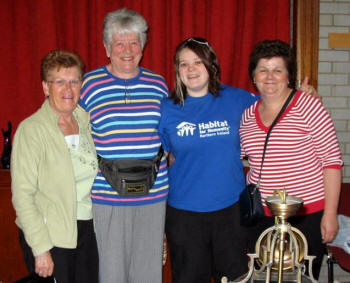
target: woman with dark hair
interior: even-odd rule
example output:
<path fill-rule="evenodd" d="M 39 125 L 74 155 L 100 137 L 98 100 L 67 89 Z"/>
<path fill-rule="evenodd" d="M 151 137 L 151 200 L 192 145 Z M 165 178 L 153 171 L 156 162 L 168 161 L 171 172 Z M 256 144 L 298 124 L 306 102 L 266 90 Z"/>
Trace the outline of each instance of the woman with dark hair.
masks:
<path fill-rule="evenodd" d="M 336 235 L 338 228 L 336 216 L 341 182 L 341 167 L 343 163 L 333 123 L 329 115 L 318 98 L 306 94 L 302 91 L 296 91 L 283 114 L 271 132 L 266 150 L 259 187 L 263 200 L 272 195 L 276 189 L 285 189 L 289 195 L 299 197 L 304 200 L 304 206 L 300 214 L 288 220 L 293 226 L 301 230 L 307 238 L 309 249 L 309 254 L 316 256 L 313 267 L 313 275 L 317 279 L 319 274 L 325 247 L 323 243 L 330 242 Z M 287 99 L 293 92 L 295 85 L 296 66 L 292 50 L 288 44 L 279 40 L 267 40 L 257 44 L 250 56 L 249 73 L 255 86 L 261 95 L 261 99 L 244 111 L 242 118 L 242 123 L 240 129 L 242 157 L 248 156 L 250 170 L 247 176 L 247 183 L 257 183 L 261 167 L 261 162 L 266 134 L 271 124 Z M 248 236 L 252 253 L 256 241 L 261 232 L 274 224 L 274 219 L 268 209 L 264 207 L 267 217 L 250 230 Z"/>
<path fill-rule="evenodd" d="M 40 109 L 35 113 L 20 123 L 15 135 L 11 159 L 12 199 L 17 216 L 16 223 L 19 228 L 19 237 L 25 261 L 31 275 L 37 274 L 41 277 L 53 276 L 58 283 L 98 283 L 98 257 L 97 246 L 92 217 L 92 205 L 90 195 L 90 189 L 97 172 L 97 162 L 95 148 L 90 132 L 89 118 L 86 112 L 77 106 L 79 98 L 84 65 L 79 56 L 73 52 L 60 50 L 56 50 L 48 53 L 43 59 L 41 65 L 41 74 L 43 91 L 46 98 Z"/>
<path fill-rule="evenodd" d="M 176 74 L 176 86 L 171 100 L 165 100 L 162 105 L 161 120 L 159 129 L 165 150 L 172 153 L 175 159 L 169 170 L 170 189 L 166 217 L 166 233 L 169 246 L 172 269 L 172 278 L 174 283 L 209 282 L 213 275 L 215 282 L 221 282 L 221 277 L 226 276 L 232 280 L 245 272 L 247 267 L 246 252 L 243 245 L 245 234 L 239 223 L 238 198 L 245 184 L 242 164 L 240 160 L 240 145 L 238 131 L 241 115 L 245 109 L 257 100 L 256 96 L 243 90 L 220 84 L 220 68 L 215 52 L 208 42 L 201 38 L 188 38 L 177 47 L 174 59 Z"/>
<path fill-rule="evenodd" d="M 196 53 L 201 60 L 207 71 L 209 76 L 208 87 L 208 91 L 216 97 L 219 95 L 220 85 L 220 68 L 218 60 L 214 51 L 207 41 L 203 39 L 199 38 L 190 38 L 183 43 L 179 45 L 176 51 L 174 59 L 175 71 L 176 81 L 175 79 L 176 86 L 172 98 L 175 104 L 180 102 L 180 104 L 184 105 L 184 100 L 187 93 L 187 87 L 181 79 L 180 74 L 180 68 L 183 68 L 184 62 L 180 67 L 180 51 L 188 46 L 192 46 L 189 49 Z M 207 46 L 207 48 L 202 47 L 203 44 Z"/>

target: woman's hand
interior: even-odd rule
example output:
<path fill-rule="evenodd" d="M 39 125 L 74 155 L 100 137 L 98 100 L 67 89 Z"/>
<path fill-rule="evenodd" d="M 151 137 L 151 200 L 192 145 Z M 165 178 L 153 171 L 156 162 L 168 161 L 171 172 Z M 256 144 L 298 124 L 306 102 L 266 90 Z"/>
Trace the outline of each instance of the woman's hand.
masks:
<path fill-rule="evenodd" d="M 162 261 L 163 267 L 166 263 L 167 259 L 167 240 L 165 235 L 164 234 L 163 245 L 163 250 Z"/>
<path fill-rule="evenodd" d="M 324 213 L 322 218 L 321 221 L 321 231 L 323 243 L 327 243 L 332 242 L 336 235 L 337 235 L 338 229 L 339 227 L 338 226 L 337 215 L 335 214 L 332 215 Z"/>
<path fill-rule="evenodd" d="M 168 167 L 173 166 L 171 165 L 175 162 L 175 158 L 174 155 L 170 152 L 168 154 Z"/>
<path fill-rule="evenodd" d="M 39 276 L 43 277 L 47 277 L 52 275 L 54 266 L 54 263 L 52 259 L 51 255 L 49 251 L 35 257 L 35 271 Z"/>
<path fill-rule="evenodd" d="M 304 92 L 309 95 L 311 95 L 315 97 L 320 97 L 320 96 L 317 92 L 316 90 L 313 86 L 309 85 L 309 77 L 306 76 L 304 79 L 304 80 L 301 85 L 300 89 Z"/>

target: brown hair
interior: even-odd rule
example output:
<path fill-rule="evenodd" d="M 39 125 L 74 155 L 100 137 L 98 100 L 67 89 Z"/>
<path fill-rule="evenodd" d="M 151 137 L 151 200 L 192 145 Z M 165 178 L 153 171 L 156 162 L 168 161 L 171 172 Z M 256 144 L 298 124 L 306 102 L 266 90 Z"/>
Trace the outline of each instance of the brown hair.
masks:
<path fill-rule="evenodd" d="M 84 64 L 82 60 L 78 54 L 74 52 L 70 51 L 62 50 L 55 50 L 51 51 L 42 59 L 41 64 L 41 77 L 42 81 L 47 81 L 48 79 L 49 73 L 50 71 L 55 69 L 59 72 L 60 68 L 64 68 L 77 67 L 80 73 L 81 78 L 82 78 L 84 71 Z"/>
<path fill-rule="evenodd" d="M 185 100 L 187 91 L 185 86 L 181 80 L 179 73 L 179 54 L 183 49 L 187 48 L 194 52 L 202 61 L 209 75 L 209 80 L 208 91 L 214 96 L 219 96 L 220 86 L 220 68 L 218 60 L 215 52 L 207 40 L 197 37 L 191 37 L 179 44 L 176 50 L 174 58 L 175 76 L 175 89 L 172 94 L 172 98 L 175 104 L 179 103 L 183 105 Z"/>

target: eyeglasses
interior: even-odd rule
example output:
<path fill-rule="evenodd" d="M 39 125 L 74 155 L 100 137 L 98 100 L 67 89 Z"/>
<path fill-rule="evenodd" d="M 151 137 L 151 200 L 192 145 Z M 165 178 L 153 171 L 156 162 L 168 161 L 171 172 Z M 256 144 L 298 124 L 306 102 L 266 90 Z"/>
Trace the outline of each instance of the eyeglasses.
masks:
<path fill-rule="evenodd" d="M 209 47 L 209 45 L 208 41 L 207 41 L 204 39 L 197 37 L 192 37 L 188 39 L 187 38 L 186 42 L 190 42 L 191 41 L 195 42 L 199 44 L 205 45 Z"/>
<path fill-rule="evenodd" d="M 66 86 L 68 85 L 74 88 L 77 88 L 81 86 L 81 80 L 69 80 L 69 81 L 62 79 L 56 79 L 58 80 L 48 81 L 46 82 L 55 84 L 60 87 Z"/>

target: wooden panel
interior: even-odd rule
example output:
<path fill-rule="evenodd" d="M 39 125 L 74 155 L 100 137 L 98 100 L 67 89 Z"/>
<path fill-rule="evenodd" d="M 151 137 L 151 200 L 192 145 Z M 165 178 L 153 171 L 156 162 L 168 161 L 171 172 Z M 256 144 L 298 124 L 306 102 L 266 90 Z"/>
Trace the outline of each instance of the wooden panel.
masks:
<path fill-rule="evenodd" d="M 329 37 L 328 44 L 330 48 L 350 48 L 350 33 L 329 33 Z"/>
<path fill-rule="evenodd" d="M 24 262 L 18 239 L 18 230 L 15 224 L 15 214 L 11 200 L 11 179 L 9 170 L 0 170 L 0 230 L 1 228 L 0 237 L 0 280 L 4 283 L 12 283 L 28 274 Z"/>
<path fill-rule="evenodd" d="M 297 76 L 297 87 L 301 84 L 306 75 L 310 78 L 310 84 L 317 89 L 318 83 L 318 58 L 319 26 L 319 0 L 295 0 L 294 11 L 293 32 L 295 40 L 294 45 L 296 52 L 298 73 Z"/>

